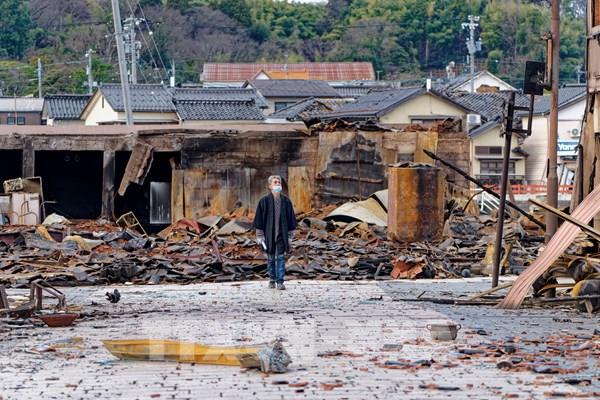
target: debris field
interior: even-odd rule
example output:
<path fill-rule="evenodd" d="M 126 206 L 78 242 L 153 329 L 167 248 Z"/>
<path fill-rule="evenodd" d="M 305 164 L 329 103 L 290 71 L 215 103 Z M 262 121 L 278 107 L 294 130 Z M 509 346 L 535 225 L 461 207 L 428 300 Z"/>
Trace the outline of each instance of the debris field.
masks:
<path fill-rule="evenodd" d="M 9 226 L 0 228 L 0 283 L 10 287 L 27 287 L 30 282 L 41 279 L 55 286 L 88 285 L 102 285 L 118 283 L 149 284 L 241 281 L 266 278 L 266 257 L 256 244 L 251 226 L 253 214 L 245 209 L 239 209 L 226 216 L 205 217 L 199 220 L 181 220 L 155 235 L 148 235 L 132 228 L 122 228 L 105 220 L 57 223 L 37 227 Z M 467 215 L 457 208 L 446 221 L 444 240 L 438 243 L 422 242 L 403 244 L 386 239 L 386 228 L 358 221 L 344 222 L 324 218 L 334 207 L 329 207 L 320 211 L 300 216 L 299 228 L 292 243 L 293 250 L 286 266 L 288 279 L 350 280 L 406 278 L 442 278 L 478 275 L 486 272 L 486 254 L 494 232 L 495 218 Z M 520 271 L 534 260 L 543 239 L 533 227 L 516 222 L 507 223 L 505 241 L 511 244 L 510 258 L 506 260 L 506 272 Z"/>

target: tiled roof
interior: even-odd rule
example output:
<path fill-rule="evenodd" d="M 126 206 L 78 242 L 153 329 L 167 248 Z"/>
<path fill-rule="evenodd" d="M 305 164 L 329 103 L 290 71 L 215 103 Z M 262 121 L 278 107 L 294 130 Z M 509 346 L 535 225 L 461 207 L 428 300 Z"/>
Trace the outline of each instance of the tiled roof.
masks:
<path fill-rule="evenodd" d="M 253 100 L 183 100 L 174 102 L 179 116 L 183 121 L 198 120 L 263 120 L 264 116 Z"/>
<path fill-rule="evenodd" d="M 57 94 L 55 95 L 49 95 L 45 97 L 45 107 L 47 111 L 47 118 L 57 120 L 77 120 L 80 116 L 91 96 L 87 94 Z"/>
<path fill-rule="evenodd" d="M 316 97 L 317 98 L 337 98 L 341 96 L 325 81 L 311 80 L 268 80 L 257 80 L 249 81 L 248 84 L 255 88 L 263 97 L 300 98 Z"/>
<path fill-rule="evenodd" d="M 461 105 L 472 112 L 480 115 L 488 121 L 504 115 L 506 108 L 506 103 L 508 102 L 509 92 L 472 93 L 460 92 L 455 92 L 447 95 L 448 98 Z M 517 106 L 529 106 L 529 96 L 520 94 L 516 94 L 515 101 Z"/>
<path fill-rule="evenodd" d="M 44 100 L 39 98 L 21 97 L 13 98 L 15 97 L 4 97 L 0 99 L 0 112 L 41 112 L 43 108 L 43 104 Z"/>
<path fill-rule="evenodd" d="M 356 102 L 346 104 L 338 108 L 335 112 L 324 115 L 328 117 L 342 118 L 349 117 L 377 117 L 394 108 L 408 100 L 425 92 L 425 89 L 420 87 L 414 87 L 410 88 L 403 88 L 390 90 L 372 91 L 364 96 L 358 97 Z"/>
<path fill-rule="evenodd" d="M 132 104 L 132 111 L 137 112 L 174 112 L 175 108 L 170 91 L 162 85 L 143 84 L 130 85 L 130 89 Z M 124 111 L 124 106 L 122 98 L 121 84 L 102 84 L 99 89 L 111 106 L 116 111 Z"/>
<path fill-rule="evenodd" d="M 485 133 L 494 128 L 502 124 L 502 118 L 498 117 L 499 118 L 492 119 L 489 121 L 469 131 L 468 135 L 471 139 Z"/>
<path fill-rule="evenodd" d="M 280 63 L 205 63 L 203 69 L 202 77 L 204 81 L 219 81 L 223 82 L 230 81 L 244 81 L 252 79 L 259 71 L 297 71 L 308 71 L 308 77 L 312 80 L 337 81 L 368 80 L 374 80 L 375 76 L 372 64 L 368 62 L 327 62 L 323 63 L 313 62 L 305 63 L 290 63 L 286 64 Z"/>
<path fill-rule="evenodd" d="M 295 121 L 306 120 L 324 113 L 329 113 L 335 111 L 340 106 L 346 103 L 343 99 L 335 100 L 320 100 L 313 98 L 309 98 L 300 101 L 280 110 L 277 112 L 270 115 L 270 118 L 279 119 L 286 119 L 290 121 Z"/>
<path fill-rule="evenodd" d="M 569 104 L 573 101 L 583 97 L 586 93 L 586 85 L 574 85 L 572 86 L 566 86 L 559 89 L 559 108 Z M 537 97 L 534 104 L 534 114 L 546 114 L 550 112 L 550 96 L 548 95 Z"/>
<path fill-rule="evenodd" d="M 232 101 L 248 101 L 253 100 L 260 107 L 266 108 L 268 106 L 262 97 L 257 94 L 255 88 L 176 88 L 173 92 L 173 100 L 176 101 Z"/>
<path fill-rule="evenodd" d="M 478 71 L 472 74 L 468 73 L 460 75 L 450 80 L 444 79 L 442 83 L 438 85 L 436 89 L 439 91 L 450 92 L 456 91 L 459 87 L 470 81 L 472 79 L 476 79 L 482 75 L 487 75 L 497 79 L 502 80 L 488 71 L 482 70 L 483 71 Z M 505 83 L 510 86 L 506 81 Z"/>

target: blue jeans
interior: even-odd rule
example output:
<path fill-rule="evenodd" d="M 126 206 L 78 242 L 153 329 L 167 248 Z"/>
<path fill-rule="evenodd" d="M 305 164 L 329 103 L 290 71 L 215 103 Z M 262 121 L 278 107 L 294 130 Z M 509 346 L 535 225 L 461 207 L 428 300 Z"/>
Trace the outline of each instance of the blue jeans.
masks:
<path fill-rule="evenodd" d="M 285 274 L 285 254 L 279 251 L 279 247 L 274 254 L 268 254 L 268 261 L 267 268 L 270 282 L 283 283 Z"/>

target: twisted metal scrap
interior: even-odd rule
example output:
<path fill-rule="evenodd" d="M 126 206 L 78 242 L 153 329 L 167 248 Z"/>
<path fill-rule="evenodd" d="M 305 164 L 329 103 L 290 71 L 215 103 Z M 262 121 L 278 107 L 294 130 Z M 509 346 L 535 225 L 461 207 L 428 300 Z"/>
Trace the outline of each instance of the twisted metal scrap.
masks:
<path fill-rule="evenodd" d="M 516 309 L 520 306 L 533 284 L 545 271 L 549 269 L 552 265 L 569 246 L 579 233 L 581 229 L 572 223 L 565 221 L 552 238 L 538 259 L 529 267 L 519 277 L 514 283 L 507 295 L 498 306 L 498 308 L 509 309 Z M 600 210 L 600 186 L 598 186 L 587 196 L 573 212 L 571 216 L 576 219 L 585 223 L 589 223 Z"/>

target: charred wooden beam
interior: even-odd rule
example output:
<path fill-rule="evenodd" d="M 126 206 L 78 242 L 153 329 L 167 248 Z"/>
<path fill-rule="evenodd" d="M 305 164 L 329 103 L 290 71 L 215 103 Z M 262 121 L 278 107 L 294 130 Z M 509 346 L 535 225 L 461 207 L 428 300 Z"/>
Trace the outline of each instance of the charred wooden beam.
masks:
<path fill-rule="evenodd" d="M 102 183 L 103 187 L 102 192 L 102 217 L 108 219 L 112 219 L 114 212 L 115 182 L 115 170 L 116 166 L 115 159 L 115 151 L 111 149 L 106 149 L 103 154 L 103 179 Z"/>
<path fill-rule="evenodd" d="M 23 141 L 22 156 L 22 173 L 23 177 L 31 177 L 35 175 L 35 154 L 32 139 L 28 138 Z"/>

